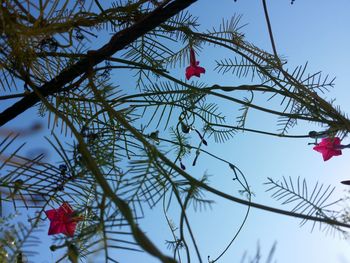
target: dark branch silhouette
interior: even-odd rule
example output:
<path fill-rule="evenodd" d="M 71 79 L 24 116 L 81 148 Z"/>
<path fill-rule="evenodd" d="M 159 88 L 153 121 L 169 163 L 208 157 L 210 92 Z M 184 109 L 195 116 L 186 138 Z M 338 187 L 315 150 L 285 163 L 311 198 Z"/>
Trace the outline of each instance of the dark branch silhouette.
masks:
<path fill-rule="evenodd" d="M 117 52 L 123 49 L 140 37 L 161 24 L 173 16 L 185 9 L 198 0 L 176 0 L 164 7 L 159 7 L 130 27 L 123 30 L 115 34 L 107 44 L 95 51 L 91 51 L 87 52 L 87 57 L 81 59 L 76 63 L 70 67 L 64 70 L 57 76 L 42 86 L 36 89 L 45 97 L 60 92 L 65 85 L 69 83 L 82 74 L 86 73 L 90 67 L 97 65 Z M 39 102 L 40 100 L 34 91 L 32 92 L 5 110 L 0 115 L 0 126 L 2 126 Z"/>

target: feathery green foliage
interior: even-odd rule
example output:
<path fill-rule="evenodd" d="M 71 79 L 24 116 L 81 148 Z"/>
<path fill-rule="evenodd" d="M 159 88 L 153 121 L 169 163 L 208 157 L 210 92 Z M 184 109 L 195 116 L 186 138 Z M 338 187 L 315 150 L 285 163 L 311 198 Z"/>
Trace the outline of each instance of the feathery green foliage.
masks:
<path fill-rule="evenodd" d="M 17 102 L 0 113 L 0 127 L 38 103 L 38 116 L 47 119 L 49 134 L 46 138 L 47 144 L 57 155 L 59 164 L 47 162 L 43 156 L 23 157 L 20 152 L 24 146 L 16 143 L 17 136 L 9 133 L 0 143 L 0 210 L 5 203 L 10 210 L 26 213 L 38 212 L 27 224 L 21 223 L 14 227 L 13 218 L 2 218 L 0 227 L 6 235 L 0 237 L 0 259 L 21 262 L 20 257 L 29 258 L 35 249 L 31 247 L 37 239 L 36 233 L 45 217 L 43 212 L 58 207 L 64 202 L 69 202 L 81 219 L 73 237 L 55 236 L 51 250 L 64 250 L 59 261 L 86 262 L 97 255 L 106 262 L 120 262 L 115 256 L 114 250 L 144 251 L 164 262 L 204 262 L 187 214 L 189 209 L 200 210 L 213 206 L 213 201 L 207 198 L 207 193 L 247 206 L 245 217 L 231 240 L 214 262 L 223 256 L 235 240 L 245 223 L 251 207 L 301 218 L 303 224 L 307 221 L 317 222 L 346 235 L 345 229 L 350 227 L 348 218 L 330 209 L 332 203 L 326 203 L 333 190 L 317 184 L 310 193 L 306 182 L 268 179 L 272 196 L 286 204 L 296 204 L 291 212 L 251 202 L 252 191 L 246 177 L 236 166 L 208 150 L 209 144 L 227 142 L 241 131 L 284 137 L 299 137 L 289 133 L 296 124 L 304 121 L 321 125 L 328 136 L 346 136 L 350 130 L 350 120 L 339 108 L 318 96 L 334 86 L 334 79 L 323 78 L 320 72 L 309 74 L 306 65 L 297 67 L 290 73 L 286 67 L 286 59 L 262 49 L 247 41 L 242 31 L 241 16 L 237 15 L 208 31 L 200 32 L 198 19 L 185 9 L 196 0 L 119 0 L 110 4 L 101 1 L 19 0 L 1 2 L 0 10 L 0 100 L 17 98 Z M 227 57 L 216 59 L 216 73 L 232 76 L 247 84 L 223 86 L 219 83 L 212 85 L 179 77 L 176 69 L 187 67 L 191 48 L 199 55 L 200 51 L 212 47 L 227 51 Z M 232 186 L 243 196 L 239 198 L 212 187 L 206 175 L 194 175 L 191 166 L 203 166 L 203 154 L 229 166 L 233 175 Z M 166 241 L 173 254 L 166 256 L 142 229 L 145 211 L 161 207 L 172 236 Z M 247 126 L 252 110 L 278 118 L 278 133 Z M 232 104 L 232 114 L 228 115 L 221 102 Z M 100 50 L 94 45 L 97 39 L 105 44 Z M 177 210 L 177 222 L 169 214 Z M 259 252 L 251 262 L 260 262 Z M 272 260 L 273 247 L 267 262 Z M 268 104 L 276 99 L 280 104 Z M 298 136 L 308 138 L 312 135 Z"/>

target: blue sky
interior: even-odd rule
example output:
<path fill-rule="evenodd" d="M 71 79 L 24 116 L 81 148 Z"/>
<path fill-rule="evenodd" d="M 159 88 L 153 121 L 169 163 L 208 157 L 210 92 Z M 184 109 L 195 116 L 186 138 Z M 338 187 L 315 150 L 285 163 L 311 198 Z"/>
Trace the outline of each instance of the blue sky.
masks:
<path fill-rule="evenodd" d="M 340 105 L 344 111 L 349 112 L 348 98 L 350 94 L 347 86 L 349 82 L 348 51 L 349 36 L 347 32 L 350 20 L 347 11 L 350 6 L 349 1 L 337 1 L 337 5 L 326 1 L 296 1 L 294 5 L 290 5 L 290 1 L 276 1 L 267 1 L 278 53 L 286 57 L 290 68 L 309 61 L 309 70 L 311 74 L 320 70 L 332 77 L 336 76 L 336 88 L 326 95 L 327 98 L 337 98 L 336 102 Z M 294 140 L 271 138 L 258 135 L 244 134 L 235 137 L 231 143 L 217 148 L 217 152 L 222 156 L 230 156 L 228 159 L 239 166 L 245 173 L 256 194 L 255 201 L 278 205 L 262 192 L 266 189 L 261 183 L 265 181 L 267 176 L 277 179 L 290 176 L 295 178 L 299 176 L 306 179 L 311 187 L 317 181 L 337 186 L 336 195 L 342 196 L 346 187 L 339 184 L 340 180 L 347 178 L 347 160 L 349 153 L 345 151 L 340 158 L 336 158 L 324 163 L 319 155 L 306 145 L 309 141 L 304 139 Z M 316 230 L 310 233 L 310 225 L 299 228 L 299 220 L 271 214 L 253 209 L 246 225 L 233 247 L 220 262 L 237 262 L 245 249 L 253 254 L 257 239 L 265 250 L 265 254 L 274 241 L 278 242 L 275 257 L 280 262 L 349 262 L 348 253 L 348 243 L 335 238 Z M 261 1 L 220 1 L 220 5 L 216 5 L 215 10 L 211 6 L 213 1 L 200 1 L 192 7 L 193 12 L 199 15 L 201 23 L 208 27 L 219 22 L 222 17 L 229 18 L 234 13 L 243 14 L 243 23 L 249 23 L 244 30 L 247 40 L 271 52 L 271 47 L 263 14 Z M 223 204 L 214 208 L 211 215 L 203 217 L 220 241 L 229 239 L 227 232 L 227 226 L 235 227 L 236 218 L 242 218 L 242 211 L 236 210 L 241 208 L 232 204 Z M 248 127 L 253 127 L 262 120 L 256 116 L 251 118 Z M 207 242 L 208 250 L 213 251 L 218 242 Z M 266 126 L 271 131 L 275 131 L 277 127 L 270 121 Z M 300 126 L 293 130 L 296 133 L 307 130 L 307 123 L 306 127 Z M 220 54 L 212 53 L 203 55 L 216 59 Z M 214 224 L 215 220 L 223 222 Z"/>
<path fill-rule="evenodd" d="M 308 61 L 310 74 L 321 70 L 326 74 L 337 77 L 336 88 L 326 95 L 327 98 L 337 98 L 336 102 L 340 105 L 344 111 L 349 112 L 347 100 L 349 96 L 347 85 L 349 81 L 348 67 L 349 55 L 347 48 L 349 41 L 347 30 L 350 20 L 348 13 L 350 2 L 340 1 L 335 5 L 327 1 L 297 1 L 291 6 L 289 1 L 268 1 L 269 11 L 278 52 L 289 60 L 288 64 L 291 69 Z M 324 163 L 320 155 L 312 150 L 306 139 L 295 140 L 274 138 L 246 133 L 238 135 L 229 143 L 216 145 L 210 144 L 209 149 L 221 156 L 226 158 L 243 170 L 256 195 L 254 201 L 260 202 L 286 209 L 292 208 L 279 206 L 278 202 L 273 201 L 265 191 L 266 187 L 262 185 L 268 176 L 280 180 L 283 176 L 295 178 L 299 176 L 306 179 L 311 187 L 318 181 L 338 187 L 333 198 L 342 197 L 346 188 L 338 182 L 347 178 L 347 160 L 349 153 L 345 151 L 342 156 Z M 347 255 L 348 243 L 336 237 L 330 236 L 316 229 L 311 234 L 311 223 L 299 228 L 300 220 L 273 214 L 253 209 L 243 230 L 232 247 L 219 262 L 239 262 L 244 252 L 254 255 L 258 240 L 262 248 L 262 254 L 266 256 L 273 243 L 277 241 L 276 259 L 280 262 L 318 262 L 322 263 L 335 262 L 345 263 L 350 261 Z M 211 211 L 190 213 L 191 222 L 198 239 L 199 246 L 203 252 L 203 259 L 209 254 L 212 259 L 218 256 L 239 226 L 246 208 L 220 199 Z M 218 25 L 224 18 L 229 19 L 235 14 L 243 14 L 242 23 L 249 23 L 243 30 L 248 40 L 262 48 L 272 51 L 263 14 L 261 1 L 221 1 L 213 7 L 213 1 L 203 0 L 196 3 L 189 9 L 192 13 L 199 16 L 199 20 L 204 30 Z M 224 77 L 213 72 L 215 59 L 224 58 L 224 54 L 217 50 L 211 50 L 204 48 L 197 58 L 207 71 L 200 79 L 212 84 L 225 82 L 234 85 L 239 81 L 233 76 L 225 75 Z M 225 167 L 221 167 L 209 160 L 200 160 L 207 164 L 202 170 L 194 172 L 200 174 L 206 172 L 212 175 L 210 183 L 224 189 L 228 182 L 225 178 L 230 177 L 230 171 Z M 276 120 L 268 120 L 253 114 L 248 123 L 247 127 L 265 127 L 268 131 L 277 131 Z M 162 217 L 161 211 L 155 211 L 149 222 L 150 227 L 148 232 L 150 236 L 156 222 Z M 292 131 L 298 135 L 312 130 L 304 123 Z M 167 230 L 159 227 L 157 238 Z M 139 262 L 140 257 L 135 257 L 128 262 Z M 155 262 L 153 258 L 148 261 L 142 256 L 142 262 Z"/>
<path fill-rule="evenodd" d="M 348 85 L 350 78 L 348 63 L 350 56 L 348 48 L 350 41 L 348 31 L 350 23 L 350 1 L 340 0 L 335 4 L 330 1 L 321 1 L 313 0 L 305 1 L 297 0 L 292 6 L 288 0 L 270 0 L 268 4 L 270 16 L 278 53 L 287 58 L 291 69 L 308 61 L 310 74 L 321 70 L 326 74 L 337 77 L 335 89 L 324 95 L 328 98 L 336 98 L 336 102 L 346 112 L 350 112 L 348 100 L 350 94 Z M 313 152 L 308 139 L 283 139 L 245 133 L 236 135 L 229 143 L 216 144 L 210 139 L 208 149 L 238 166 L 245 174 L 255 194 L 254 201 L 288 209 L 270 198 L 263 184 L 267 177 L 282 180 L 282 176 L 306 178 L 310 186 L 314 185 L 317 181 L 337 187 L 334 199 L 342 197 L 346 188 L 338 182 L 350 178 L 347 167 L 350 153 L 345 150 L 341 156 L 324 163 L 319 153 Z M 244 252 L 254 255 L 258 240 L 262 248 L 262 255 L 266 256 L 270 247 L 277 240 L 277 248 L 275 256 L 278 262 L 289 263 L 301 262 L 338 263 L 350 262 L 348 254 L 349 244 L 336 237 L 330 236 L 316 229 L 311 233 L 311 223 L 299 228 L 300 220 L 252 209 L 246 225 L 231 248 L 219 262 L 224 263 L 239 262 Z M 190 212 L 189 215 L 204 261 L 209 254 L 213 260 L 221 252 L 241 223 L 246 207 L 215 198 L 216 203 L 211 210 Z M 200 0 L 188 10 L 198 16 L 203 30 L 212 28 L 220 23 L 223 18 L 230 19 L 234 13 L 243 15 L 242 23 L 249 23 L 243 30 L 248 40 L 261 48 L 272 51 L 263 14 L 261 1 L 225 0 L 218 1 Z M 211 175 L 210 180 L 212 185 L 223 189 L 236 196 L 238 191 L 233 187 L 231 171 L 226 166 L 220 165 L 202 155 L 198 167 L 187 170 L 197 176 L 207 173 Z M 197 58 L 206 69 L 206 73 L 200 79 L 210 84 L 223 83 L 235 85 L 240 81 L 228 74 L 224 76 L 213 71 L 216 59 L 225 58 L 226 53 L 205 47 Z M 166 225 L 157 222 L 165 220 L 160 205 L 152 211 L 147 211 L 147 218 L 141 224 L 143 230 L 161 247 L 165 249 L 164 239 L 170 239 L 171 234 Z M 249 128 L 262 127 L 270 131 L 277 131 L 276 119 L 271 119 L 253 112 L 247 124 Z M 152 263 L 157 261 L 144 253 L 140 254 L 123 251 L 116 251 L 115 256 L 121 262 L 135 262 Z M 23 122 L 28 128 L 37 117 L 34 111 L 28 111 L 6 127 L 23 127 Z M 38 256 L 37 262 L 52 262 L 58 256 L 49 252 Z M 308 132 L 313 126 L 303 123 L 290 132 L 297 134 Z M 30 141 L 27 150 L 32 145 L 37 145 L 44 141 L 37 136 Z M 225 112 L 230 112 L 232 105 L 222 104 Z M 176 209 L 169 213 L 176 219 Z M 42 237 L 45 243 L 48 239 L 44 233 Z M 179 69 L 178 74 L 183 74 L 184 69 Z M 5 106 L 1 101 L 1 109 Z"/>

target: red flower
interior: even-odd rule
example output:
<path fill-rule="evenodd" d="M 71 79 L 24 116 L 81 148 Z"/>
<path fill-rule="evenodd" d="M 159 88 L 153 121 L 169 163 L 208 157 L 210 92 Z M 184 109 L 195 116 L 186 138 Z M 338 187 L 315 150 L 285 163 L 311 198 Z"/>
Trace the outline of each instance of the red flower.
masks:
<path fill-rule="evenodd" d="M 81 219 L 83 218 L 74 216 L 75 214 L 73 210 L 70 205 L 66 202 L 64 202 L 58 209 L 54 209 L 46 211 L 45 212 L 46 215 L 50 221 L 50 225 L 48 233 L 48 235 L 52 235 L 62 233 L 66 235 L 72 237 L 74 234 L 76 228 L 77 222 L 83 220 Z"/>
<path fill-rule="evenodd" d="M 326 161 L 333 157 L 334 156 L 338 156 L 342 154 L 340 140 L 339 136 L 334 138 L 323 138 L 322 141 L 313 148 L 316 151 L 321 153 L 323 157 L 324 161 Z"/>
<path fill-rule="evenodd" d="M 196 61 L 195 54 L 194 50 L 191 47 L 190 52 L 190 67 L 189 65 L 186 69 L 186 79 L 188 80 L 193 76 L 200 77 L 201 72 L 202 73 L 205 73 L 205 69 L 203 67 L 199 67 L 199 61 Z"/>

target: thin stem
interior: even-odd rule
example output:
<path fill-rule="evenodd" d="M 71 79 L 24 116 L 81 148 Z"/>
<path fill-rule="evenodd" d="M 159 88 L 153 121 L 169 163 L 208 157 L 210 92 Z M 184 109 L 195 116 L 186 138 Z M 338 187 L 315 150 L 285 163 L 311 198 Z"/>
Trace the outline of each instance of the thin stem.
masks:
<path fill-rule="evenodd" d="M 20 94 L 15 94 L 0 96 L 0 100 L 4 100 L 16 98 L 23 97 L 27 94 L 25 93 L 18 93 Z"/>
<path fill-rule="evenodd" d="M 318 122 L 322 122 L 321 121 L 298 114 L 291 114 L 277 111 L 268 109 L 254 104 L 248 103 L 242 100 L 237 99 L 214 91 L 203 90 L 197 87 L 191 85 L 175 78 L 163 72 L 159 71 L 156 69 L 154 72 L 174 82 L 190 89 L 197 92 L 204 93 L 218 97 L 243 105 L 248 106 L 257 110 L 275 115 L 282 116 L 299 119 Z M 129 64 L 138 64 L 138 63 L 125 60 L 121 59 L 117 59 L 113 59 L 120 62 L 123 62 Z M 222 44 L 218 42 L 217 42 L 216 44 Z M 227 48 L 231 48 L 228 45 Z"/>
<path fill-rule="evenodd" d="M 45 97 L 44 97 L 35 89 L 34 91 L 39 97 L 48 109 L 53 112 L 65 122 L 69 127 L 72 131 L 79 143 L 81 153 L 86 161 L 86 165 L 94 176 L 97 182 L 103 190 L 105 195 L 113 201 L 119 210 L 127 221 L 131 229 L 133 236 L 138 244 L 146 251 L 160 260 L 165 263 L 176 263 L 173 259 L 163 254 L 151 241 L 144 233 L 139 227 L 134 220 L 131 209 L 127 203 L 116 195 L 104 177 L 99 168 L 95 160 L 91 155 L 85 143 L 83 138 L 80 133 L 76 129 L 69 119 L 58 111 L 49 103 Z"/>
<path fill-rule="evenodd" d="M 270 40 L 272 47 L 274 55 L 279 65 L 280 66 L 281 66 L 281 62 L 278 56 L 276 47 L 274 39 L 271 25 L 268 13 L 267 5 L 266 4 L 266 0 L 262 0 L 264 10 L 265 18 L 267 23 L 268 29 Z"/>
<path fill-rule="evenodd" d="M 186 214 L 186 208 L 187 204 L 186 201 L 182 204 L 180 196 L 176 187 L 173 182 L 167 174 L 167 172 L 163 169 L 162 165 L 158 164 L 158 168 L 161 170 L 163 174 L 170 183 L 172 185 L 174 193 L 176 197 L 181 208 L 181 218 L 184 218 L 186 222 L 187 227 L 193 243 L 199 262 L 202 263 L 202 261 L 199 250 L 192 231 L 190 226 L 188 218 Z M 183 230 L 182 223 L 181 225 L 182 220 L 180 220 L 181 228 L 180 226 L 181 235 L 182 239 L 184 239 Z"/>
<path fill-rule="evenodd" d="M 174 242 L 176 243 L 176 247 L 174 249 L 174 260 L 176 257 L 176 253 L 177 253 L 179 261 L 179 263 L 181 263 L 181 259 L 179 250 L 177 249 L 178 243 L 177 245 L 178 240 L 175 234 L 173 227 L 169 218 L 167 214 L 167 211 L 165 203 L 166 199 L 166 189 L 164 189 L 164 195 L 163 193 L 162 203 L 163 213 L 166 219 L 168 225 L 172 234 Z M 190 262 L 189 257 L 189 250 L 187 245 L 185 241 L 184 243 L 187 255 L 188 262 Z"/>
<path fill-rule="evenodd" d="M 350 228 L 349 224 L 344 223 L 328 218 L 321 218 L 297 213 L 279 209 L 248 201 L 238 198 L 222 192 L 203 183 L 199 181 L 187 173 L 177 166 L 157 149 L 146 140 L 143 135 L 136 130 L 127 120 L 116 111 L 108 105 L 109 109 L 115 118 L 127 129 L 139 140 L 148 148 L 156 153 L 159 158 L 167 165 L 171 167 L 191 183 L 204 189 L 216 195 L 228 200 L 244 205 L 249 205 L 255 208 L 279 214 L 313 221 L 317 222 L 326 223 L 331 225 L 335 225 L 347 228 Z"/>
<path fill-rule="evenodd" d="M 90 68 L 102 62 L 117 52 L 121 50 L 137 39 L 158 26 L 165 21 L 188 7 L 198 0 L 176 0 L 162 8 L 157 8 L 131 26 L 113 35 L 109 42 L 99 49 L 95 51 L 92 50 L 87 53 L 87 57 L 83 58 L 73 65 L 63 71 L 55 77 L 37 89 L 38 92 L 33 92 L 0 113 L 0 127 L 5 124 L 36 104 L 40 99 L 38 91 L 43 98 L 54 94 L 61 92 L 64 86 L 82 74 L 86 73 Z"/>

